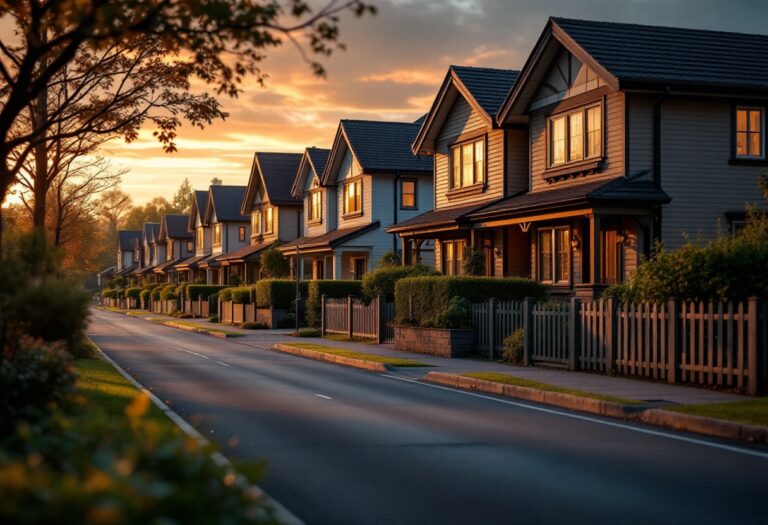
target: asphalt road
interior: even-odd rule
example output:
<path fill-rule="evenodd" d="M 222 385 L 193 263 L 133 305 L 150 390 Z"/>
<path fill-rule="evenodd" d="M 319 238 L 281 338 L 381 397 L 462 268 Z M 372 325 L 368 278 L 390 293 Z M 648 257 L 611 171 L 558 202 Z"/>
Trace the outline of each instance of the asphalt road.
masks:
<path fill-rule="evenodd" d="M 427 385 L 393 375 L 375 374 L 271 352 L 268 342 L 249 341 L 250 345 L 185 332 L 114 313 L 94 311 L 89 335 L 114 360 L 221 447 L 229 458 L 268 459 L 268 471 L 260 486 L 308 524 L 439 524 L 614 523 L 768 523 L 768 450 L 693 436 L 531 404 Z"/>

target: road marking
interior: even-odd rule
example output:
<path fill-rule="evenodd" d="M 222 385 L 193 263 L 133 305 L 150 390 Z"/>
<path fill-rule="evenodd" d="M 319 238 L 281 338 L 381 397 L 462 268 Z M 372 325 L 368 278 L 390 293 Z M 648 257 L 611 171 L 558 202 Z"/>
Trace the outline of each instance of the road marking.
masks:
<path fill-rule="evenodd" d="M 183 349 L 184 348 L 176 348 L 179 350 L 187 353 L 193 355 L 206 359 L 210 360 L 211 358 L 208 356 L 191 351 Z"/>
<path fill-rule="evenodd" d="M 546 408 L 461 390 L 427 383 L 419 381 L 386 374 L 381 375 L 388 378 L 423 386 L 457 393 L 469 396 L 493 401 L 526 409 L 575 419 L 650 435 L 732 452 L 768 459 L 768 453 L 709 441 L 645 428 L 632 426 L 627 424 L 599 419 L 593 417 Z"/>
<path fill-rule="evenodd" d="M 315 393 L 317 394 L 313 394 L 317 397 L 328 400 L 332 400 L 333 399 L 329 396 L 323 395 L 324 394 Z"/>
<path fill-rule="evenodd" d="M 223 366 L 227 367 L 231 366 L 228 364 L 217 360 L 216 363 L 217 363 Z"/>
<path fill-rule="evenodd" d="M 269 348 L 258 345 L 251 343 L 247 343 L 243 342 L 240 344 L 242 344 L 260 349 L 265 350 L 269 350 Z"/>

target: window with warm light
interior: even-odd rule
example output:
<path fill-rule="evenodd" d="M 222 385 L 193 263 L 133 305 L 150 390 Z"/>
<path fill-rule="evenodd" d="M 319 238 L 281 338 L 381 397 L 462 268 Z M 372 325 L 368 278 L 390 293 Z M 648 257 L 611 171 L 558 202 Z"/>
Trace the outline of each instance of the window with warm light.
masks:
<path fill-rule="evenodd" d="M 443 274 L 448 275 L 463 275 L 463 269 L 462 265 L 465 248 L 465 240 L 454 240 L 452 241 L 442 241 L 443 269 Z"/>
<path fill-rule="evenodd" d="M 170 240 L 168 241 L 167 242 L 167 260 L 171 260 L 174 256 L 174 241 Z"/>
<path fill-rule="evenodd" d="M 265 233 L 272 233 L 274 230 L 274 207 L 269 207 L 264 210 L 265 216 L 265 220 L 264 229 Z"/>
<path fill-rule="evenodd" d="M 240 226 L 238 230 L 238 237 L 239 241 L 245 241 L 246 237 L 246 229 L 244 226 Z"/>
<path fill-rule="evenodd" d="M 736 141 L 735 152 L 737 158 L 754 159 L 761 159 L 765 157 L 764 152 L 764 110 L 761 108 L 754 108 L 740 107 L 736 109 Z"/>
<path fill-rule="evenodd" d="M 345 184 L 343 198 L 344 196 L 344 214 L 358 213 L 362 211 L 362 180 L 358 179 L 358 180 Z"/>
<path fill-rule="evenodd" d="M 570 279 L 570 234 L 567 227 L 558 227 L 556 228 L 546 228 L 538 230 L 538 281 L 547 284 L 568 284 Z"/>
<path fill-rule="evenodd" d="M 201 248 L 205 247 L 204 246 L 204 229 L 200 226 L 197 230 L 197 246 Z"/>
<path fill-rule="evenodd" d="M 222 237 L 221 224 L 217 222 L 214 226 L 213 231 L 213 244 L 217 246 L 220 246 L 222 241 Z"/>
<path fill-rule="evenodd" d="M 194 251 L 194 242 L 192 241 L 187 241 L 186 244 L 186 249 L 188 253 Z"/>
<path fill-rule="evenodd" d="M 452 147 L 451 152 L 452 175 L 451 180 L 451 189 L 466 187 L 482 183 L 485 175 L 485 142 L 483 138 L 475 141 L 456 145 Z"/>
<path fill-rule="evenodd" d="M 257 236 L 261 234 L 261 210 L 257 210 L 252 213 L 251 220 L 252 234 Z"/>
<path fill-rule="evenodd" d="M 322 193 L 318 190 L 311 192 L 309 196 L 308 203 L 308 221 L 320 221 L 322 214 Z"/>
<path fill-rule="evenodd" d="M 548 137 L 548 166 L 552 167 L 602 157 L 602 109 L 600 105 L 593 105 L 548 118 L 547 123 Z"/>
<path fill-rule="evenodd" d="M 406 209 L 417 209 L 416 191 L 417 183 L 415 180 L 403 179 L 400 186 L 401 192 L 401 200 L 400 207 Z"/>

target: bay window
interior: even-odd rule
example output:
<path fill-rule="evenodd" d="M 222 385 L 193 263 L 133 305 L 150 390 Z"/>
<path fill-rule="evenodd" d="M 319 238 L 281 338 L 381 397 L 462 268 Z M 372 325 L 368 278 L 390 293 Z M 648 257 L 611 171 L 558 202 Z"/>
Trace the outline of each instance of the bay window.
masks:
<path fill-rule="evenodd" d="M 547 122 L 548 136 L 548 167 L 554 167 L 575 162 L 597 158 L 602 155 L 602 109 L 600 104 L 582 108 L 548 118 Z"/>
<path fill-rule="evenodd" d="M 451 162 L 452 166 L 451 189 L 466 187 L 482 183 L 485 176 L 485 143 L 484 139 L 474 141 L 453 146 L 451 150 Z"/>
<path fill-rule="evenodd" d="M 568 227 L 556 227 L 538 229 L 538 281 L 547 284 L 568 284 L 570 280 L 570 235 Z"/>

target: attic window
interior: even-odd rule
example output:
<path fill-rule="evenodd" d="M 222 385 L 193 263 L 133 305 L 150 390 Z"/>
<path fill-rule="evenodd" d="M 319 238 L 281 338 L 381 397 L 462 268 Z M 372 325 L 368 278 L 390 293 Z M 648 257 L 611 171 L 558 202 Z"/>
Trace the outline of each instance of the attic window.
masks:
<path fill-rule="evenodd" d="M 308 202 L 308 221 L 320 221 L 322 213 L 322 193 L 318 190 L 310 192 Z"/>
<path fill-rule="evenodd" d="M 738 107 L 736 110 L 736 124 L 735 149 L 737 158 L 750 159 L 764 159 L 764 112 L 763 108 L 747 107 Z"/>

